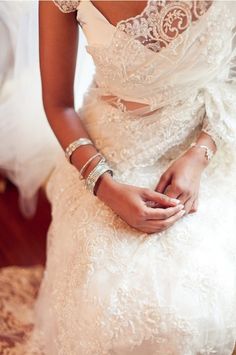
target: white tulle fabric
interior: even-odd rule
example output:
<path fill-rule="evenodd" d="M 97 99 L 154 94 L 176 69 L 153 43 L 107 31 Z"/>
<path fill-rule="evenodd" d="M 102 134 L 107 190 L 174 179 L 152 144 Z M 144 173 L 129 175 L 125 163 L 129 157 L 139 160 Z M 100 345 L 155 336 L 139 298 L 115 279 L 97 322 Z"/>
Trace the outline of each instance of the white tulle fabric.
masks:
<path fill-rule="evenodd" d="M 20 196 L 19 200 L 21 209 L 25 216 L 32 216 L 37 206 L 37 191 L 43 185 L 56 164 L 58 156 L 62 151 L 48 124 L 43 108 L 39 68 L 38 31 L 38 1 L 0 1 L 0 41 L 1 45 L 0 56 L 0 171 L 10 179 L 18 188 Z M 81 106 L 82 96 L 91 81 L 94 67 L 88 59 L 89 55 L 85 55 L 85 41 L 83 35 L 80 41 L 77 72 L 78 79 L 75 84 L 77 107 Z M 81 81 L 81 75 L 86 70 L 87 74 Z"/>
<path fill-rule="evenodd" d="M 77 170 L 62 157 L 50 179 L 47 188 L 48 196 L 52 203 L 52 221 L 48 235 L 48 253 L 46 270 L 36 307 L 36 325 L 32 343 L 38 341 L 46 354 L 97 355 L 232 355 L 236 336 L 236 226 L 235 215 L 236 207 L 235 178 L 236 89 L 232 63 L 235 53 L 233 46 L 235 20 L 232 10 L 236 11 L 235 5 L 229 2 L 167 1 L 150 1 L 141 15 L 113 26 L 88 1 L 76 2 L 63 2 L 63 9 L 57 1 L 57 5 L 65 12 L 78 10 L 77 17 L 83 30 L 89 39 L 87 49 L 94 59 L 96 72 L 79 113 L 84 124 L 96 146 L 106 157 L 114 172 L 114 178 L 122 182 L 145 187 L 154 188 L 161 174 L 190 145 L 202 128 L 212 135 L 218 144 L 218 152 L 203 174 L 200 188 L 199 207 L 197 213 L 186 216 L 169 229 L 159 234 L 148 235 L 130 227 L 106 205 L 86 190 L 84 182 L 79 180 Z M 113 95 L 120 99 L 147 104 L 141 110 L 127 110 L 125 104 L 118 100 L 116 107 L 100 98 L 105 94 Z M 186 17 L 188 26 L 182 33 L 173 33 L 174 39 L 165 38 L 164 23 L 185 23 Z M 192 22 L 194 6 L 201 4 L 202 12 L 196 20 Z M 163 32 L 159 44 L 156 37 L 161 34 L 152 25 L 156 23 Z M 110 37 L 102 37 L 98 35 L 100 28 L 110 33 Z M 178 15 L 182 21 L 174 21 Z"/>
<path fill-rule="evenodd" d="M 0 55 L 0 170 L 18 187 L 20 196 L 19 200 L 21 209 L 25 216 L 31 216 L 35 213 L 37 198 L 37 191 L 44 182 L 55 165 L 60 149 L 58 144 L 52 133 L 44 113 L 41 97 L 41 91 L 39 71 L 37 17 L 37 3 L 33 2 L 13 1 L 4 1 L 0 3 L 1 48 Z"/>

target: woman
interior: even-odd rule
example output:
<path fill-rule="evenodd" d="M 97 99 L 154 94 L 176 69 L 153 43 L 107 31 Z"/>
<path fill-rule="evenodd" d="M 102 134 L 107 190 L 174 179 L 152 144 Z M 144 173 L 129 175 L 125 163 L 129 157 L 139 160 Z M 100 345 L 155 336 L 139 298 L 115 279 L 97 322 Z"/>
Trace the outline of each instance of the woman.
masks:
<path fill-rule="evenodd" d="M 236 90 L 234 72 L 234 4 L 229 2 L 207 1 L 154 1 L 142 2 L 62 1 L 40 2 L 40 59 L 44 106 L 49 123 L 65 152 L 48 184 L 48 195 L 52 205 L 52 222 L 48 235 L 47 266 L 37 303 L 35 337 L 41 337 L 42 350 L 47 354 L 104 355 L 160 355 L 232 354 L 236 335 L 236 224 L 235 217 L 236 205 L 235 176 Z M 73 84 L 78 36 L 78 22 L 89 42 L 86 48 L 93 58 L 96 68 L 95 76 L 84 98 L 82 107 L 77 113 L 74 108 Z"/>

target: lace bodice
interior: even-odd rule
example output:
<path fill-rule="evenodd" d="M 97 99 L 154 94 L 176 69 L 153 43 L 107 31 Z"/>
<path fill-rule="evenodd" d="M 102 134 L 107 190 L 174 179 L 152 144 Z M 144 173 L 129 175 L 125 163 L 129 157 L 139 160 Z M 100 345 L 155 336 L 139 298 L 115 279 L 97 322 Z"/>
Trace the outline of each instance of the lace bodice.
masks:
<path fill-rule="evenodd" d="M 61 11 L 67 13 L 77 11 L 79 11 L 77 19 L 79 23 L 83 24 L 81 17 L 83 18 L 82 12 L 80 15 L 80 3 L 87 3 L 91 7 L 86 9 L 88 12 L 94 9 L 107 24 L 137 39 L 146 47 L 156 52 L 167 46 L 172 40 L 177 38 L 180 34 L 188 28 L 192 22 L 197 21 L 208 9 L 211 5 L 213 1 L 200 1 L 194 0 L 194 1 L 152 0 L 148 0 L 144 10 L 139 14 L 124 20 L 120 20 L 115 26 L 110 23 L 93 4 L 90 0 L 75 1 L 59 0 L 54 0 L 55 3 Z"/>
<path fill-rule="evenodd" d="M 213 1 L 177 1 L 169 0 L 165 1 L 161 0 L 162 1 L 149 1 L 147 6 L 143 12 L 139 15 L 119 22 L 117 27 L 121 30 L 133 36 L 141 42 L 144 46 L 158 53 L 163 47 L 167 47 L 170 42 L 178 37 L 181 33 L 187 29 L 192 22 L 198 20 L 207 10 Z"/>
<path fill-rule="evenodd" d="M 120 21 L 114 26 L 109 21 L 95 6 L 90 0 L 72 1 L 63 1 L 55 0 L 56 5 L 64 12 L 77 11 L 77 19 L 88 41 L 87 52 L 92 55 L 96 69 L 93 90 L 95 95 L 102 97 L 112 95 L 113 101 L 120 109 L 125 110 L 127 101 L 144 105 L 142 109 L 138 108 L 132 111 L 136 114 L 147 114 L 168 105 L 184 102 L 191 92 L 195 90 L 201 91 L 205 102 L 205 115 L 202 124 L 203 129 L 206 133 L 210 134 L 219 146 L 223 140 L 234 141 L 236 135 L 234 129 L 236 122 L 228 119 L 236 110 L 236 106 L 233 94 L 235 90 L 235 64 L 236 50 L 235 46 L 236 22 L 236 6 L 232 6 L 231 2 L 217 1 L 186 1 L 162 0 L 158 1 L 148 0 L 146 6 L 142 12 L 136 16 Z M 227 101 L 219 104 L 223 94 Z"/>

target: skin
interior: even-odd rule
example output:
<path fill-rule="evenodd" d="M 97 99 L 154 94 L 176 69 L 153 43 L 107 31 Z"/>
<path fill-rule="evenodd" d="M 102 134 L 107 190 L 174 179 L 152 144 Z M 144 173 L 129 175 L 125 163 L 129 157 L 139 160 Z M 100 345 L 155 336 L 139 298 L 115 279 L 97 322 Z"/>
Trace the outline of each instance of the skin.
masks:
<path fill-rule="evenodd" d="M 175 161 L 164 173 L 161 177 L 157 185 L 155 190 L 161 193 L 164 193 L 170 197 L 179 199 L 184 206 L 186 214 L 196 212 L 198 207 L 198 198 L 201 176 L 202 173 L 208 164 L 208 162 L 205 156 L 205 151 L 201 148 L 197 147 L 193 147 Z M 208 134 L 201 132 L 197 140 L 198 145 L 207 145 L 215 154 L 216 150 L 216 146 L 213 140 Z"/>
<path fill-rule="evenodd" d="M 198 195 L 202 170 L 208 165 L 203 150 L 195 147 L 190 149 L 170 166 L 157 183 L 156 189 L 143 188 L 117 182 L 107 173 L 102 175 L 97 190 L 97 197 L 106 204 L 126 222 L 131 226 L 143 232 L 148 233 L 160 232 L 168 228 L 182 218 L 184 214 L 197 211 Z M 90 138 L 74 108 L 74 99 L 73 90 L 79 34 L 79 30 L 75 12 L 64 14 L 50 1 L 41 0 L 39 4 L 39 34 L 40 66 L 42 85 L 42 93 L 44 109 L 49 123 L 59 142 L 64 150 L 72 141 L 82 137 Z M 102 1 L 96 1 L 95 5 L 112 24 L 116 24 L 119 20 L 133 16 L 141 12 L 145 6 L 147 2 L 116 1 L 112 2 Z M 92 144 L 78 148 L 72 155 L 72 164 L 79 170 L 91 156 L 98 152 Z M 215 151 L 216 147 L 211 137 L 202 132 L 198 139 L 198 143 L 206 145 Z M 89 165 L 83 175 L 85 179 L 101 158 L 97 157 Z"/>

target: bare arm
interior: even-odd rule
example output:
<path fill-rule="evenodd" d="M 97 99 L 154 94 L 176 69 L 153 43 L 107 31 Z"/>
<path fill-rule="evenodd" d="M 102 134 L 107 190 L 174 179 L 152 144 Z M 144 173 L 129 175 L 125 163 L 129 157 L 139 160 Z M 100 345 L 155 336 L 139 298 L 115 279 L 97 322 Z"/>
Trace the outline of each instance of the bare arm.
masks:
<path fill-rule="evenodd" d="M 76 12 L 73 12 L 65 14 L 59 11 L 52 1 L 40 1 L 39 6 L 39 37 L 40 65 L 42 88 L 43 103 L 45 112 L 50 125 L 63 149 L 64 149 L 73 141 L 81 137 L 85 137 L 90 138 L 74 108 L 74 80 L 76 64 L 79 34 L 79 29 L 76 17 Z M 72 156 L 72 163 L 79 170 L 89 158 L 98 151 L 91 145 L 81 147 L 74 152 Z M 99 160 L 99 156 L 91 162 L 83 175 L 86 177 Z M 108 185 L 112 178 L 107 172 L 102 177 Z"/>

